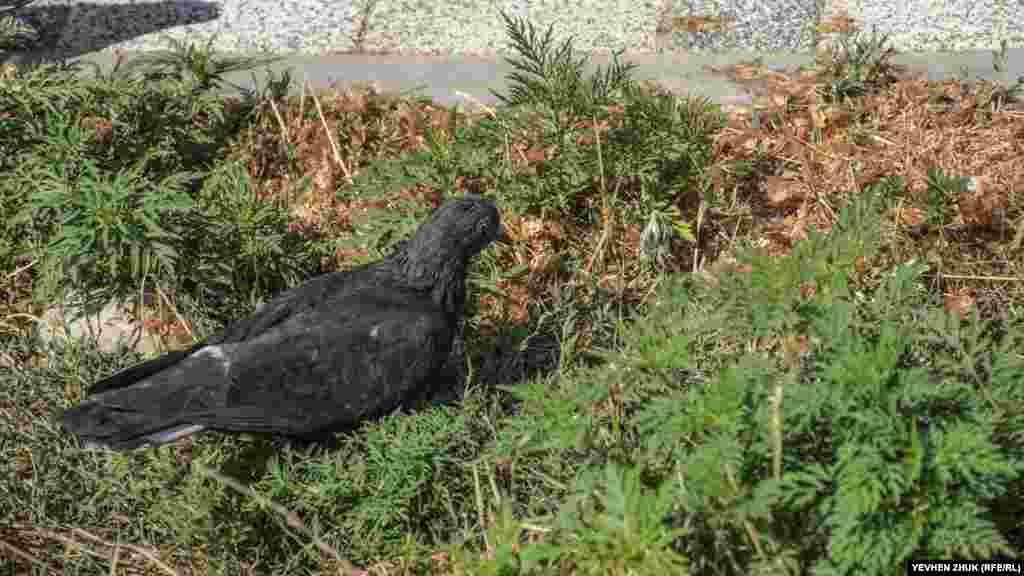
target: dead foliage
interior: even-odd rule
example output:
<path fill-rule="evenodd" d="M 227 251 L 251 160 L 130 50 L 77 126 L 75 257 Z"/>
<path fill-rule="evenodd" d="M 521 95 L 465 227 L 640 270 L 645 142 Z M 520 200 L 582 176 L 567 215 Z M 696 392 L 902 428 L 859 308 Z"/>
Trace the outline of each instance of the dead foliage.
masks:
<path fill-rule="evenodd" d="M 996 109 L 990 95 L 998 91 L 981 82 L 969 89 L 961 80 L 933 82 L 908 76 L 885 86 L 882 90 L 843 102 L 824 97 L 822 89 L 831 79 L 820 72 L 792 70 L 785 74 L 754 65 L 740 65 L 724 73 L 741 80 L 755 82 L 760 91 L 752 106 L 735 106 L 728 109 L 728 126 L 716 137 L 713 182 L 719 196 L 736 199 L 739 216 L 720 211 L 711 218 L 722 231 L 738 228 L 761 240 L 772 253 L 787 253 L 795 240 L 805 239 L 807 229 L 829 230 L 840 208 L 855 194 L 886 176 L 900 176 L 907 185 L 883 225 L 890 264 L 917 256 L 932 263 L 933 281 L 940 294 L 958 294 L 987 287 L 1007 298 L 1021 295 L 1022 190 L 1024 179 L 1024 107 L 1009 105 Z M 948 177 L 965 178 L 967 185 L 943 198 L 953 214 L 946 222 L 927 222 L 937 197 L 929 192 L 929 171 L 937 169 Z M 738 176 L 734 167 L 742 163 L 754 166 L 754 174 Z M 965 298 L 956 296 L 957 305 L 946 304 L 960 311 Z"/>

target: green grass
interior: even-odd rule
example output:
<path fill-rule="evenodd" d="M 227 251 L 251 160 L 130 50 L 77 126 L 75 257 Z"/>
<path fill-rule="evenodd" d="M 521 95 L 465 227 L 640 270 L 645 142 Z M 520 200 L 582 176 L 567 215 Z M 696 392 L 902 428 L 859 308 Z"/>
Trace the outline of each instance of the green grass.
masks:
<path fill-rule="evenodd" d="M 892 213 L 916 199 L 899 178 L 880 175 L 820 201 L 835 210 L 831 222 L 780 252 L 765 248 L 772 216 L 758 189 L 785 163 L 762 154 L 721 163 L 714 141 L 727 122 L 716 106 L 639 86 L 621 63 L 586 77 L 581 57 L 520 21 L 505 20 L 519 55 L 504 106 L 474 114 L 370 91 L 286 97 L 287 74 L 259 91 L 231 99 L 210 95 L 224 71 L 244 65 L 182 44 L 155 61 L 95 78 L 52 64 L 19 71 L 0 88 L 0 213 L 0 567 L 19 574 L 349 574 L 358 565 L 375 574 L 892 574 L 909 557 L 981 558 L 1022 554 L 1024 458 L 1024 334 L 1014 287 L 1000 313 L 951 314 L 935 270 L 972 261 L 979 237 L 994 251 L 1020 249 L 1015 235 L 967 235 L 954 223 L 961 177 L 930 171 L 924 227 L 893 225 Z M 71 289 L 93 304 L 157 288 L 172 311 L 147 311 L 191 341 L 214 332 L 267 298 L 316 275 L 387 255 L 426 217 L 441 195 L 470 191 L 495 197 L 516 243 L 484 253 L 472 268 L 463 353 L 450 367 L 457 400 L 399 412 L 339 437 L 335 446 L 301 446 L 266 437 L 207 434 L 153 450 L 121 454 L 85 451 L 57 426 L 59 413 L 84 398 L 91 383 L 143 359 L 132 351 L 102 352 L 87 340 L 41 345 L 32 332 L 46 304 Z M 826 82 L 825 93 L 855 103 L 895 80 L 878 71 L 881 42 L 872 41 Z M 1019 198 L 1010 197 L 1006 218 L 1019 218 Z"/>

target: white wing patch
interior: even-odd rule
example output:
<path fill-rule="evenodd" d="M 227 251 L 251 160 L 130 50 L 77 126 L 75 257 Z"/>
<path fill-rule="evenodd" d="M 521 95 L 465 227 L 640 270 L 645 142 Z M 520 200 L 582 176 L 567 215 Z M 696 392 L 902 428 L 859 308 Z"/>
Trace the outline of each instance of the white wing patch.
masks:
<path fill-rule="evenodd" d="M 229 357 L 221 346 L 211 345 L 213 346 L 207 346 L 201 349 L 194 354 L 193 357 L 198 358 L 204 356 L 210 357 L 210 359 L 219 364 L 222 370 L 225 375 L 229 374 L 231 366 L 231 362 Z"/>

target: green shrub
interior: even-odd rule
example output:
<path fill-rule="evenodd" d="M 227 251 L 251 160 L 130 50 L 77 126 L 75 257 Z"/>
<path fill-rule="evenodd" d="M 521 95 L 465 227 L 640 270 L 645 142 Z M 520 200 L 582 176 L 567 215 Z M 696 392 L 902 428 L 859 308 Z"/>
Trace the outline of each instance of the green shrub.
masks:
<path fill-rule="evenodd" d="M 3 220 L 0 262 L 10 263 L 22 255 L 43 261 L 41 280 L 36 283 L 36 299 L 47 302 L 69 287 L 86 296 L 84 304 L 97 304 L 109 298 L 137 294 L 144 283 L 169 286 L 185 276 L 180 253 L 188 237 L 207 234 L 205 229 L 195 229 L 196 192 L 253 106 L 251 99 L 228 115 L 223 98 L 209 92 L 222 84 L 222 74 L 257 64 L 254 60 L 215 57 L 210 50 L 177 43 L 172 51 L 158 53 L 105 73 L 97 69 L 91 78 L 83 74 L 81 65 L 43 63 L 19 71 L 12 79 L 0 83 L 0 109 L 9 112 L 0 119 L 0 148 L 13 153 L 0 155 L 0 168 L 9 176 L 0 180 Z M 289 270 L 260 271 L 244 283 L 234 278 L 248 298 L 254 286 L 273 291 L 296 278 Z M 204 255 L 188 254 L 194 259 L 226 258 L 222 247 L 205 243 L 204 248 L 216 248 Z M 258 248 L 251 243 L 231 246 L 250 250 L 243 257 L 271 249 L 264 244 Z M 218 216 L 232 220 L 236 215 L 222 212 Z M 285 281 L 267 279 L 281 273 Z"/>
<path fill-rule="evenodd" d="M 287 456 L 272 459 L 268 465 L 268 473 L 254 486 L 261 494 L 304 516 L 333 519 L 330 528 L 322 530 L 325 538 L 356 563 L 384 560 L 399 554 L 409 541 L 425 545 L 441 545 L 473 523 L 472 475 L 468 463 L 478 457 L 483 446 L 481 432 L 469 421 L 471 415 L 451 407 L 435 407 L 412 414 L 390 416 L 362 428 L 359 433 L 343 437 L 339 448 L 324 458 L 306 461 Z"/>
<path fill-rule="evenodd" d="M 319 272 L 319 261 L 301 234 L 289 228 L 290 217 L 288 206 L 269 200 L 261 199 L 244 165 L 238 162 L 228 162 L 209 172 L 197 197 L 197 209 L 188 216 L 187 255 L 176 272 L 181 282 L 193 291 L 201 289 L 223 293 L 239 303 L 251 307 Z"/>
<path fill-rule="evenodd" d="M 111 177 L 101 173 L 94 161 L 85 158 L 72 162 L 57 157 L 52 165 L 33 174 L 36 188 L 30 195 L 27 208 L 34 218 L 52 222 L 53 227 L 43 254 L 51 287 L 66 281 L 100 301 L 127 295 L 143 284 L 145 277 L 154 274 L 162 276 L 173 272 L 179 257 L 180 238 L 178 231 L 166 224 L 169 213 L 185 211 L 192 207 L 191 198 L 181 189 L 185 177 L 176 175 L 154 184 L 146 181 L 139 169 L 123 170 Z M 77 139 L 77 133 L 72 127 L 66 134 L 72 139 Z M 49 125 L 56 131 L 60 131 L 61 123 L 53 122 Z"/>
<path fill-rule="evenodd" d="M 1018 431 L 1024 421 L 1022 335 L 1014 331 L 998 337 L 975 320 L 966 322 L 931 309 L 920 285 L 922 267 L 913 263 L 901 264 L 874 290 L 854 283 L 852 277 L 858 257 L 871 257 L 877 246 L 878 217 L 884 205 L 870 188 L 845 208 L 830 235 L 813 234 L 787 257 L 770 257 L 748 250 L 739 261 L 751 269 L 722 275 L 715 285 L 693 279 L 670 279 L 649 315 L 626 331 L 624 352 L 611 355 L 606 366 L 579 371 L 554 387 L 528 387 L 516 393 L 525 401 L 498 450 L 513 457 L 550 452 L 569 464 L 555 478 L 574 494 L 591 494 L 588 480 L 612 462 L 639 467 L 650 490 L 672 486 L 671 525 L 686 530 L 671 546 L 698 573 L 890 573 L 910 557 L 983 558 L 1013 552 L 1000 508 L 1013 502 L 1022 485 L 1024 443 Z M 575 526 L 554 525 L 551 540 L 562 546 L 558 559 L 602 557 L 595 532 L 609 529 L 589 523 Z M 664 553 L 669 544 L 650 541 L 650 553 Z"/>

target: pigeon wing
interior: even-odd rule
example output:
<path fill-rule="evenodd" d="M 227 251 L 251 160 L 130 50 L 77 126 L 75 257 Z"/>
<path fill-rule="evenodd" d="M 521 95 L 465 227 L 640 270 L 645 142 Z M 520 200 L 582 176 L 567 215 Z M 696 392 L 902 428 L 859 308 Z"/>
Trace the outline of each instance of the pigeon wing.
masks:
<path fill-rule="evenodd" d="M 93 395 L 133 385 L 175 365 L 192 356 L 205 347 L 215 345 L 235 344 L 259 337 L 294 315 L 310 311 L 329 301 L 333 295 L 343 294 L 347 282 L 355 289 L 366 282 L 359 282 L 369 271 L 357 269 L 352 271 L 340 272 L 317 277 L 297 287 L 279 294 L 258 308 L 249 316 L 229 324 L 222 332 L 196 344 L 185 350 L 173 351 L 130 367 L 94 384 L 89 391 Z"/>
<path fill-rule="evenodd" d="M 252 341 L 222 347 L 226 361 L 227 386 L 222 402 L 211 410 L 191 412 L 184 419 L 211 429 L 252 432 L 270 432 L 294 436 L 313 436 L 351 426 L 361 420 L 386 413 L 433 384 L 449 354 L 455 330 L 454 322 L 438 310 L 429 299 L 394 290 L 358 293 L 334 302 L 338 308 L 321 318 L 312 313 L 297 315 Z"/>

